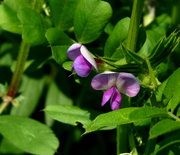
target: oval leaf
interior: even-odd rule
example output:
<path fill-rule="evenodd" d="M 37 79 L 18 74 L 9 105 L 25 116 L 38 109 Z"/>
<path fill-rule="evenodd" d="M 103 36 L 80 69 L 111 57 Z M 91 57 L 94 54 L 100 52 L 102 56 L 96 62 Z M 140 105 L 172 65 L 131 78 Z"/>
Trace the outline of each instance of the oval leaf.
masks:
<path fill-rule="evenodd" d="M 0 24 L 3 29 L 10 32 L 14 33 L 21 34 L 22 30 L 21 26 L 20 28 L 21 23 L 17 16 L 17 12 L 12 9 L 7 5 L 5 3 L 1 5 L 0 8 L 0 18 L 1 16 Z"/>
<path fill-rule="evenodd" d="M 180 122 L 178 122 L 168 119 L 164 119 L 166 120 L 163 120 L 154 125 L 150 131 L 150 138 L 154 138 L 161 135 L 175 130 L 180 129 Z"/>
<path fill-rule="evenodd" d="M 140 108 L 135 107 L 132 107 L 130 108 L 126 108 L 113 111 L 108 113 L 102 114 L 97 117 L 88 125 L 84 134 L 86 134 L 100 129 L 101 128 L 111 126 L 124 124 L 131 123 L 133 122 L 128 118 L 130 117 L 128 117 L 130 113 Z"/>
<path fill-rule="evenodd" d="M 26 42 L 32 46 L 35 46 L 40 45 L 46 42 L 45 34 L 46 28 L 46 24 L 41 16 L 36 12 L 29 8 L 23 8 L 25 9 L 21 9 L 18 13 L 18 17 L 22 23 L 23 26 L 22 37 Z"/>
<path fill-rule="evenodd" d="M 148 118 L 159 117 L 164 116 L 168 116 L 167 112 L 162 109 L 153 107 L 143 107 L 139 109 L 134 111 L 133 112 L 129 114 L 129 119 L 133 121 L 144 120 Z"/>
<path fill-rule="evenodd" d="M 73 19 L 76 8 L 79 1 L 80 0 L 49 0 L 50 10 L 51 14 L 55 27 L 56 27 L 61 30 L 66 30 L 72 27 L 73 25 Z"/>
<path fill-rule="evenodd" d="M 104 56 L 115 58 L 122 58 L 124 57 L 123 48 L 122 50 L 122 45 L 127 37 L 128 35 L 130 20 L 127 16 L 126 18 L 121 19 L 115 26 L 112 32 L 106 42 L 104 52 Z"/>
<path fill-rule="evenodd" d="M 52 28 L 48 29 L 46 33 L 46 37 L 49 42 L 51 46 L 52 54 L 56 62 L 61 65 L 63 63 L 67 60 L 68 60 L 67 53 L 67 51 L 71 44 L 73 44 L 73 42 L 70 37 L 63 32 L 64 31 L 59 30 L 56 28 Z"/>
<path fill-rule="evenodd" d="M 6 138 L 13 144 L 17 147 L 25 151 L 26 152 L 33 154 L 38 154 L 51 155 L 55 153 L 59 145 L 58 139 L 56 138 L 51 129 L 50 129 L 45 125 L 35 120 L 25 117 L 14 116 L 6 115 L 2 115 L 4 116 L 0 116 L 0 133 Z"/>
<path fill-rule="evenodd" d="M 75 126 L 76 124 L 77 126 L 77 122 L 79 122 L 83 124 L 83 127 L 85 127 L 92 121 L 90 120 L 94 118 L 100 113 L 90 110 L 83 110 L 78 107 L 74 106 L 62 105 L 49 105 L 44 111 L 50 116 L 54 119 L 61 122 Z"/>
<path fill-rule="evenodd" d="M 112 9 L 109 3 L 103 1 L 97 0 L 89 0 L 91 1 L 84 0 L 80 0 L 80 1 L 77 7 L 74 18 L 74 27 L 76 38 L 81 44 L 89 43 L 95 40 L 100 36 L 103 31 L 105 27 L 112 15 Z"/>

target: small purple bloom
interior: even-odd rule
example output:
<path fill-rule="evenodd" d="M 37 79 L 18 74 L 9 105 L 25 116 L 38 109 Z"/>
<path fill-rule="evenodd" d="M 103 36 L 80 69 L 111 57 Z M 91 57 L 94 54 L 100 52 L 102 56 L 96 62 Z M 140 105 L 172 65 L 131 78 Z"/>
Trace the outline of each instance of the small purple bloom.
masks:
<path fill-rule="evenodd" d="M 71 71 L 75 70 L 79 76 L 83 77 L 87 77 L 89 74 L 93 66 L 95 68 L 98 73 L 98 68 L 95 60 L 91 54 L 87 49 L 86 47 L 78 43 L 73 43 L 75 44 L 71 45 L 67 51 L 67 55 L 69 59 L 74 60 Z"/>
<path fill-rule="evenodd" d="M 102 107 L 111 97 L 110 103 L 111 105 L 111 109 L 114 110 L 120 109 L 121 97 L 121 96 L 120 92 L 125 94 L 130 97 L 133 97 L 137 95 L 140 89 L 140 85 L 136 77 L 133 75 L 129 73 L 120 73 L 110 72 L 106 72 L 97 75 L 93 78 L 91 83 L 92 87 L 96 90 L 106 90 L 103 95 L 102 104 L 101 103 Z"/>

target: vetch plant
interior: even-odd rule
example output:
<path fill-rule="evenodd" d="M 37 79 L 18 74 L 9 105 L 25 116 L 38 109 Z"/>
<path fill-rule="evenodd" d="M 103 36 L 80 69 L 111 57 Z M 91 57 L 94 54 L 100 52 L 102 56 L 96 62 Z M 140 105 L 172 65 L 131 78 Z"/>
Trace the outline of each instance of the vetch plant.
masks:
<path fill-rule="evenodd" d="M 140 89 L 140 85 L 137 78 L 133 75 L 129 73 L 120 73 L 110 72 L 106 72 L 97 75 L 93 78 L 91 83 L 92 87 L 96 90 L 106 90 L 103 95 L 103 97 L 101 105 L 103 106 L 111 97 L 110 105 L 111 103 L 111 109 L 114 110 L 120 109 L 121 103 L 121 96 L 120 92 L 125 94 L 130 97 L 133 97 L 137 95 Z"/>
<path fill-rule="evenodd" d="M 0 97 L 0 105 L 0 154 L 18 154 L 25 155 L 29 154 L 48 155 L 62 154 L 67 155 L 71 154 L 116 155 L 124 154 L 133 155 L 178 155 L 180 151 L 180 71 L 180 49 L 179 45 L 180 39 L 179 25 L 180 1 L 176 0 L 171 1 L 163 0 L 159 1 L 155 0 L 114 0 L 108 1 L 96 0 L 2 0 L 0 4 Z M 100 107 L 110 101 L 110 106 Z M 75 73 L 70 78 L 68 71 Z M 146 7 L 150 8 L 149 12 Z"/>
<path fill-rule="evenodd" d="M 95 60 L 91 54 L 84 45 L 82 45 L 78 43 L 73 43 L 75 44 L 71 45 L 67 51 L 67 55 L 69 59 L 74 60 L 74 62 L 73 62 L 71 71 L 72 73 L 74 69 L 78 75 L 82 77 L 87 77 L 89 74 L 93 66 L 94 68 L 94 70 L 95 68 L 98 73 L 98 68 Z"/>

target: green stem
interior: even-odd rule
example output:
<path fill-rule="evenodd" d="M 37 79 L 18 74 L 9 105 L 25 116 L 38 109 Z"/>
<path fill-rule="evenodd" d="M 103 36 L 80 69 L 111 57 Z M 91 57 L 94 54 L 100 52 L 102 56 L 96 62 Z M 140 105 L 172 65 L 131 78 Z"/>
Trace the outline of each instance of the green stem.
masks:
<path fill-rule="evenodd" d="M 154 151 L 157 139 L 158 138 L 154 138 L 152 139 L 148 139 L 146 146 L 144 155 L 149 155 Z M 157 118 L 153 118 L 150 125 L 150 130 L 152 128 L 155 123 L 157 123 L 158 119 Z"/>
<path fill-rule="evenodd" d="M 158 138 L 154 138 L 152 139 L 148 139 L 145 150 L 145 155 L 149 155 L 154 151 L 157 139 Z M 157 102 L 155 94 L 153 93 L 152 97 L 150 99 L 153 106 L 156 106 L 157 104 Z M 150 128 L 151 129 L 155 123 L 156 124 L 158 122 L 158 118 L 153 118 L 151 121 Z"/>
<path fill-rule="evenodd" d="M 155 77 L 154 72 L 152 68 L 149 60 L 147 59 L 146 58 L 146 63 L 148 67 L 149 73 L 151 80 L 152 86 L 153 84 L 153 89 L 155 89 L 158 85 Z"/>
<path fill-rule="evenodd" d="M 180 122 L 180 118 L 174 115 L 173 113 L 169 112 L 168 111 L 168 115 L 172 118 L 179 122 Z"/>
<path fill-rule="evenodd" d="M 132 51 L 135 52 L 136 49 L 136 45 L 138 37 L 138 33 L 141 20 L 142 11 L 144 3 L 144 0 L 134 0 L 133 4 L 133 8 L 132 11 L 130 24 L 129 31 L 127 39 L 127 48 Z"/>
<path fill-rule="evenodd" d="M 117 142 L 117 155 L 121 154 L 122 153 L 127 153 L 128 151 L 128 138 L 127 134 L 128 136 L 128 132 L 127 129 L 128 131 L 127 125 L 118 125 L 117 128 L 117 140 L 116 138 Z"/>
<path fill-rule="evenodd" d="M 130 129 L 131 129 L 129 125 L 129 140 L 130 146 L 132 153 L 132 155 L 138 155 L 138 152 L 137 151 L 135 142 L 133 133 L 132 132 Z"/>
<path fill-rule="evenodd" d="M 121 153 L 127 153 L 128 151 L 128 128 L 129 128 L 127 124 L 123 125 L 118 125 L 117 128 L 117 139 L 116 137 L 117 143 L 117 155 L 119 155 Z M 125 108 L 128 107 L 129 101 L 129 97 L 123 94 L 122 95 L 121 108 Z"/>
<path fill-rule="evenodd" d="M 173 29 L 178 28 L 180 28 L 180 20 L 179 16 L 180 12 L 180 0 L 175 0 L 173 1 L 172 14 L 172 25 Z"/>
<path fill-rule="evenodd" d="M 18 56 L 16 65 L 15 70 L 12 77 L 10 85 L 8 92 L 8 94 L 7 95 L 11 97 L 13 99 L 15 96 L 17 92 L 21 79 L 24 69 L 25 64 L 28 54 L 30 46 L 24 41 L 22 41 L 21 44 Z"/>

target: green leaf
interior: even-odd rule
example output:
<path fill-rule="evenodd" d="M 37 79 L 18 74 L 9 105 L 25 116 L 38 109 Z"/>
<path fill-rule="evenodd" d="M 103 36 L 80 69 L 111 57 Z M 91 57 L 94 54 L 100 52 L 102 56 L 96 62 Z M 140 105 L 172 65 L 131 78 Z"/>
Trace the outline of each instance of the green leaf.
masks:
<path fill-rule="evenodd" d="M 171 141 L 167 144 L 161 147 L 156 151 L 152 154 L 156 155 L 164 155 L 168 153 L 168 155 L 175 155 L 179 154 L 180 150 L 180 140 L 174 140 L 176 141 Z"/>
<path fill-rule="evenodd" d="M 108 2 L 97 0 L 93 0 L 89 1 L 85 0 L 80 0 L 80 1 L 76 9 L 75 15 L 74 18 L 74 28 L 76 39 L 82 44 L 90 43 L 91 42 L 95 40 L 100 36 L 108 22 L 112 15 L 112 9 Z"/>
<path fill-rule="evenodd" d="M 161 135 L 175 130 L 180 129 L 180 122 L 177 122 L 173 120 L 169 119 L 165 119 L 157 123 L 151 128 L 150 133 L 150 138 L 154 138 Z"/>
<path fill-rule="evenodd" d="M 90 74 L 86 77 L 81 77 L 79 76 L 75 73 L 74 77 L 76 82 L 86 86 L 90 86 L 91 84 L 91 82 L 94 76 L 98 74 L 97 73 L 95 70 L 91 70 Z"/>
<path fill-rule="evenodd" d="M 11 154 L 15 155 L 18 154 L 16 155 L 20 155 L 24 153 L 25 152 L 15 146 L 11 143 L 5 138 L 4 137 L 1 141 L 0 150 L 0 154 L 4 154 L 8 155 L 6 154 L 13 155 Z"/>
<path fill-rule="evenodd" d="M 162 37 L 154 47 L 152 51 L 148 54 L 148 58 L 152 64 L 152 65 L 156 66 L 162 62 L 167 59 L 167 58 L 174 50 L 177 46 L 179 44 L 179 40 L 180 40 L 178 36 L 179 34 L 179 32 L 174 32 L 176 31 L 172 32 L 169 36 L 170 37 Z"/>
<path fill-rule="evenodd" d="M 66 30 L 72 27 L 73 25 L 73 19 L 76 8 L 79 1 L 80 0 L 62 0 L 64 1 L 58 0 L 49 0 L 50 10 L 51 15 L 55 26 L 56 27 L 61 30 Z"/>
<path fill-rule="evenodd" d="M 91 110 L 86 110 L 80 109 L 80 108 L 75 106 L 61 105 L 51 105 L 47 107 L 44 110 L 45 112 L 54 119 L 60 122 L 72 125 L 74 126 L 77 125 L 78 122 L 82 123 L 84 128 L 91 122 L 91 120 L 95 118 L 99 113 Z"/>
<path fill-rule="evenodd" d="M 14 1 L 10 0 L 4 0 L 3 4 L 0 7 L 0 18 L 1 16 L 0 24 L 3 29 L 10 32 L 20 34 L 22 33 L 22 27 L 19 27 L 22 25 L 20 21 L 17 16 L 17 11 L 22 8 L 26 8 L 29 7 L 29 4 L 27 0 L 18 0 Z"/>
<path fill-rule="evenodd" d="M 58 28 L 51 28 L 49 29 L 48 29 L 46 33 L 46 37 L 49 42 L 51 46 L 52 54 L 56 62 L 61 65 L 67 60 L 68 60 L 67 53 L 68 48 L 73 44 L 73 42 L 71 38 L 62 31 L 57 29 Z"/>
<path fill-rule="evenodd" d="M 128 35 L 130 20 L 127 16 L 126 18 L 121 19 L 115 26 L 112 32 L 108 38 L 106 42 L 104 52 L 104 56 L 115 58 L 124 58 L 125 56 L 123 52 L 122 45 L 125 41 Z"/>
<path fill-rule="evenodd" d="M 13 10 L 7 5 L 4 2 L 0 7 L 0 18 L 1 16 L 0 24 L 3 29 L 10 32 L 14 33 L 21 34 L 22 30 L 21 26 L 20 28 L 21 23 L 18 18 L 17 16 L 17 12 Z"/>
<path fill-rule="evenodd" d="M 173 151 L 174 155 L 178 154 L 180 151 L 180 136 L 179 132 L 180 134 L 179 130 L 176 130 L 176 131 L 169 133 L 163 136 L 163 139 L 161 141 L 157 143 L 155 148 L 154 155 L 163 155 L 167 153 L 168 152 Z"/>
<path fill-rule="evenodd" d="M 157 102 L 162 102 L 163 94 L 163 92 L 167 83 L 168 79 L 167 78 L 164 82 L 163 80 L 163 84 L 162 82 L 161 84 L 157 89 L 156 98 Z"/>
<path fill-rule="evenodd" d="M 62 67 L 67 70 L 70 71 L 71 71 L 72 66 L 73 62 L 74 61 L 66 61 L 66 62 L 62 64 Z"/>
<path fill-rule="evenodd" d="M 39 102 L 39 100 L 42 94 L 44 87 L 45 82 L 45 78 L 31 78 L 24 75 L 22 79 L 22 82 L 20 86 L 19 91 L 24 98 L 18 107 L 13 106 L 10 113 L 11 115 L 26 116 L 30 116 L 32 114 L 36 107 Z M 34 73 L 37 77 L 37 75 L 39 76 L 43 73 L 38 71 Z M 33 74 L 32 76 L 34 76 Z M 36 89 L 35 87 L 36 85 Z"/>
<path fill-rule="evenodd" d="M 129 50 L 125 47 L 122 45 L 124 52 L 134 61 L 139 64 L 141 64 L 146 60 L 144 59 L 139 55 L 136 53 Z"/>
<path fill-rule="evenodd" d="M 29 8 L 24 8 L 26 9 L 21 9 L 18 13 L 18 17 L 22 23 L 23 27 L 22 33 L 22 37 L 26 42 L 32 46 L 37 46 L 43 44 L 47 42 L 45 36 L 46 28 L 46 24 L 42 17 L 36 12 Z"/>
<path fill-rule="evenodd" d="M 143 107 L 139 109 L 134 111 L 129 114 L 129 119 L 133 121 L 137 121 L 144 120 L 148 118 L 160 117 L 164 116 L 167 117 L 168 115 L 166 111 L 162 109 L 153 107 Z"/>
<path fill-rule="evenodd" d="M 131 108 L 118 109 L 120 110 L 113 111 L 108 113 L 102 114 L 96 117 L 86 128 L 86 130 L 84 134 L 86 134 L 100 129 L 104 127 L 114 126 L 115 125 L 119 125 L 123 124 L 132 123 L 132 121 L 128 118 L 129 114 L 138 109 L 140 108 L 134 107 L 129 107 Z"/>
<path fill-rule="evenodd" d="M 58 139 L 56 138 L 51 129 L 50 129 L 45 125 L 35 120 L 26 117 L 3 115 L 4 116 L 0 116 L 0 124 L 1 128 L 0 129 L 0 133 L 14 145 L 19 148 L 25 151 L 26 152 L 33 154 L 42 154 L 51 155 L 55 153 L 59 145 Z"/>
<path fill-rule="evenodd" d="M 176 70 L 169 78 L 166 85 L 163 93 L 164 97 L 164 101 L 163 99 L 164 104 L 165 104 L 169 103 L 168 104 L 167 108 L 170 109 L 171 109 L 172 113 L 178 105 L 180 101 L 180 95 L 179 97 L 180 89 L 180 83 L 179 79 L 180 75 L 180 68 Z"/>
<path fill-rule="evenodd" d="M 88 125 L 84 134 L 98 130 L 101 128 L 111 126 L 125 124 L 139 121 L 146 120 L 149 118 L 165 116 L 168 117 L 168 116 L 167 112 L 162 109 L 150 107 L 145 107 L 141 108 L 135 107 L 130 107 L 132 108 L 127 108 L 121 109 L 104 114 L 102 114 L 97 117 Z"/>

